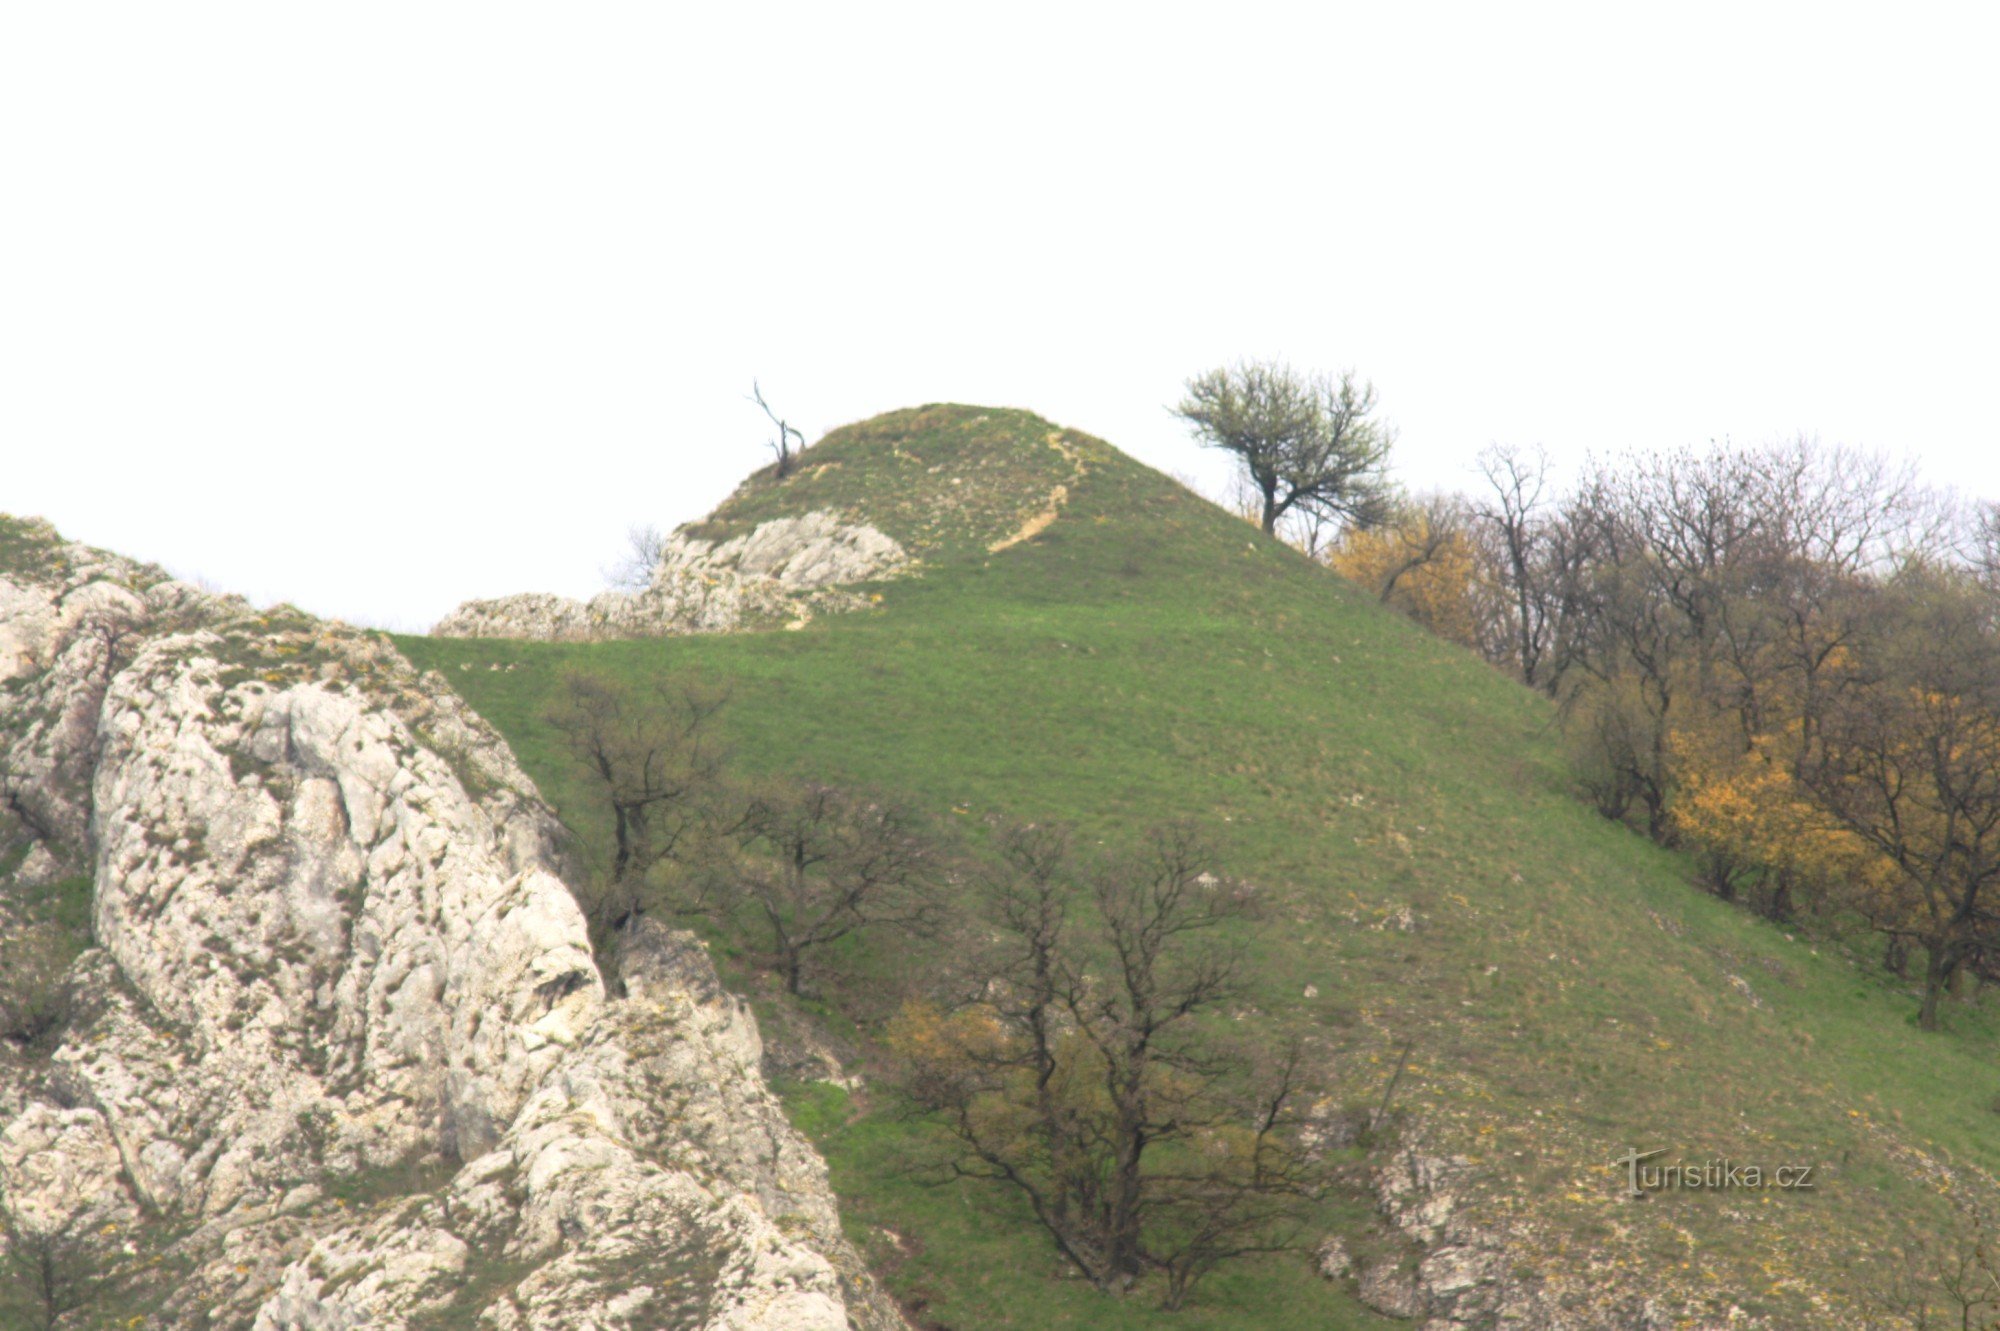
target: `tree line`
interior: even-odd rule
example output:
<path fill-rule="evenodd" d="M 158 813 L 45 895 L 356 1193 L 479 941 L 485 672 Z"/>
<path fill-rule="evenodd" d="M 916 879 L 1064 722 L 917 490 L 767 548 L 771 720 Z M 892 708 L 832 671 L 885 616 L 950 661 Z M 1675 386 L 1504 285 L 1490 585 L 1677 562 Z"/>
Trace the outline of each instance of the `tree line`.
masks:
<path fill-rule="evenodd" d="M 1496 446 L 1479 458 L 1483 484 L 1472 494 L 1398 495 L 1385 476 L 1393 430 L 1373 418 L 1375 391 L 1354 378 L 1303 375 L 1278 362 L 1245 362 L 1193 377 L 1174 413 L 1239 464 L 1239 511 L 1443 637 L 1471 650 L 1558 703 L 1583 790 L 1601 812 L 1695 855 L 1706 887 L 1774 919 L 1875 932 L 1888 970 L 1921 979 L 1920 1027 L 1936 1029 L 1945 996 L 1967 978 L 2000 979 L 2000 516 L 1995 505 L 1966 507 L 1880 455 L 1801 440 L 1753 449 L 1675 450 L 1588 464 L 1572 485 L 1556 486 L 1545 454 Z"/>
<path fill-rule="evenodd" d="M 1324 556 L 1331 566 L 1438 634 L 1469 648 L 1558 703 L 1583 791 L 1601 812 L 1695 855 L 1706 888 L 1775 920 L 1874 931 L 1889 970 L 1921 981 L 1920 1026 L 1936 1029 L 1943 999 L 1964 979 L 2000 977 L 2000 589 L 2000 524 L 1992 507 L 1968 508 L 1876 454 L 1801 440 L 1761 448 L 1667 451 L 1590 465 L 1559 491 L 1543 454 L 1495 447 L 1482 455 L 1479 491 L 1396 503 L 1383 522 L 1347 528 Z"/>

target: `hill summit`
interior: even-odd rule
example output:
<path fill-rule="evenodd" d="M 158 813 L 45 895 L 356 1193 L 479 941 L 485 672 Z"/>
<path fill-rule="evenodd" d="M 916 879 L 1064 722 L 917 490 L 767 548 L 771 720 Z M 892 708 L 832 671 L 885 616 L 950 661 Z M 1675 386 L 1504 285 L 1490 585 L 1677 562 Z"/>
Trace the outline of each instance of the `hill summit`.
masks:
<path fill-rule="evenodd" d="M 1090 468 L 1126 461 L 1105 443 L 1020 410 L 945 405 L 895 411 L 832 431 L 798 457 L 793 473 L 780 479 L 774 465 L 754 474 L 706 520 L 685 530 L 696 536 L 725 540 L 767 521 L 811 511 L 833 511 L 848 521 L 876 527 L 924 561 L 976 558 L 1027 539 L 1051 523 Z"/>
<path fill-rule="evenodd" d="M 1053 522 L 1090 466 L 1115 456 L 1099 440 L 1053 427 L 1027 412 L 931 405 L 892 413 L 834 431 L 781 472 L 775 463 L 752 476 L 706 519 L 681 527 L 662 543 L 644 587 L 603 592 L 587 601 L 534 593 L 464 603 L 436 625 L 436 636 L 585 641 L 803 625 L 816 615 L 855 609 L 869 603 L 854 587 L 916 572 L 925 564 L 980 557 L 1028 540 Z"/>

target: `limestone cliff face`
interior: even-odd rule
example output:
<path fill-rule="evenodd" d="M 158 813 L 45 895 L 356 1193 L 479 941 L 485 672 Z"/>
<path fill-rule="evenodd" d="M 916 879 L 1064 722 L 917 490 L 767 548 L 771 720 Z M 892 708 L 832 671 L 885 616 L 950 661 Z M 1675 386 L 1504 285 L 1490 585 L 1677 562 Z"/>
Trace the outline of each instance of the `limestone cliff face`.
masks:
<path fill-rule="evenodd" d="M 0 1235 L 17 1253 L 56 1244 L 151 1326 L 315 1331 L 452 1325 L 512 1328 L 876 1328 L 900 1325 L 840 1236 L 821 1161 L 786 1122 L 761 1079 L 756 1026 L 691 938 L 645 927 L 625 939 L 626 998 L 607 998 L 565 872 L 559 827 L 496 733 L 380 638 L 286 613 L 264 615 L 29 527 L 31 538 L 0 573 L 0 785 L 12 872 L 0 879 L 0 931 L 11 899 L 68 872 L 91 878 L 92 945 L 69 968 L 65 1019 L 41 1050 L 0 1060 Z"/>
<path fill-rule="evenodd" d="M 465 603 L 435 625 L 438 636 L 527 638 L 566 641 L 721 632 L 742 628 L 796 626 L 817 614 L 852 609 L 864 602 L 847 585 L 896 576 L 910 567 L 910 557 L 896 541 L 872 527 L 844 523 L 833 513 L 817 511 L 762 522 L 749 532 L 719 543 L 678 532 L 668 540 L 648 586 L 638 592 L 605 592 L 585 602 L 547 594 L 525 594 Z"/>

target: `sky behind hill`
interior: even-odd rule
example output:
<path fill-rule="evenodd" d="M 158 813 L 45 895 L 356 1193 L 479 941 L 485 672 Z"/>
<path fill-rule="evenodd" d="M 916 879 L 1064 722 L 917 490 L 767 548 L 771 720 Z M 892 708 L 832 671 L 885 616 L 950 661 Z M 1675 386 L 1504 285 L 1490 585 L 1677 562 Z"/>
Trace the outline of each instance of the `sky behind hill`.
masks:
<path fill-rule="evenodd" d="M 0 16 L 0 507 L 252 595 L 377 624 L 419 629 L 462 598 L 531 589 L 589 593 L 631 522 L 671 525 L 701 515 L 765 458 L 751 379 L 807 433 L 925 400 L 1025 406 L 1218 490 L 1227 471 L 1165 412 L 1186 375 L 1244 354 L 1359 371 L 1377 382 L 1407 484 L 1459 486 L 1486 442 L 1542 443 L 1568 465 L 1588 451 L 1810 434 L 1917 455 L 1934 478 L 2000 497 L 2000 431 L 1990 402 L 2000 304 L 2000 87 L 1987 66 L 2000 23 L 1981 6 L 1674 5 L 1064 6 L 266 5 L 10 5 Z"/>

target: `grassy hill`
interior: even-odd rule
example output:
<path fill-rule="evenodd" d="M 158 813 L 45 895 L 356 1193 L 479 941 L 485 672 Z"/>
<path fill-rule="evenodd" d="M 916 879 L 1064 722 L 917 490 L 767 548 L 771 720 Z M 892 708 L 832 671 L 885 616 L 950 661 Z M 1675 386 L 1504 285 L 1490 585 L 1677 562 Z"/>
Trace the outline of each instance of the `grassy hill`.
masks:
<path fill-rule="evenodd" d="M 1891 1248 L 1909 1231 L 1946 1232 L 1953 1190 L 1984 1189 L 2000 1162 L 1993 1007 L 1959 1005 L 1945 1034 L 1919 1036 L 1909 996 L 1830 948 L 1784 934 L 1695 891 L 1688 866 L 1574 800 L 1545 701 L 1360 597 L 1337 578 L 1102 443 L 1014 411 L 929 406 L 834 432 L 783 483 L 762 472 L 715 515 L 716 535 L 779 513 L 834 506 L 884 528 L 922 556 L 922 575 L 881 585 L 875 608 L 786 632 L 583 645 L 402 639 L 506 734 L 529 771 L 593 848 L 605 835 L 586 788 L 540 717 L 559 672 L 576 661 L 635 675 L 687 667 L 730 685 L 729 735 L 746 772 L 800 772 L 904 794 L 976 840 L 993 816 L 1067 819 L 1085 841 L 1119 841 L 1171 815 L 1200 818 L 1270 905 L 1251 928 L 1256 988 L 1246 1020 L 1307 1023 L 1334 1045 L 1341 1095 L 1359 1104 L 1378 1098 L 1404 1041 L 1414 1049 L 1398 1095 L 1409 1142 L 1464 1162 L 1451 1207 L 1459 1228 L 1504 1249 L 1514 1278 L 1575 1309 L 1742 1310 L 1779 1326 L 1856 1324 L 1855 1299 L 1892 1278 Z M 897 1170 L 914 1128 L 825 1085 L 796 1089 L 793 1110 L 826 1150 L 853 1227 L 898 1291 L 942 1327 L 1368 1327 L 1378 1320 L 1297 1259 L 1271 1260 L 1215 1279 L 1193 1308 L 1169 1318 L 1141 1299 L 1111 1303 L 1057 1272 L 1037 1236 L 961 1189 L 926 1188 Z M 1661 1146 L 1685 1160 L 1816 1166 L 1814 1192 L 1679 1192 L 1628 1202 L 1614 1158 Z M 1364 1251 L 1390 1242 L 1359 1204 L 1330 1218 Z M 893 968 L 896 956 L 862 954 L 855 966 Z"/>

